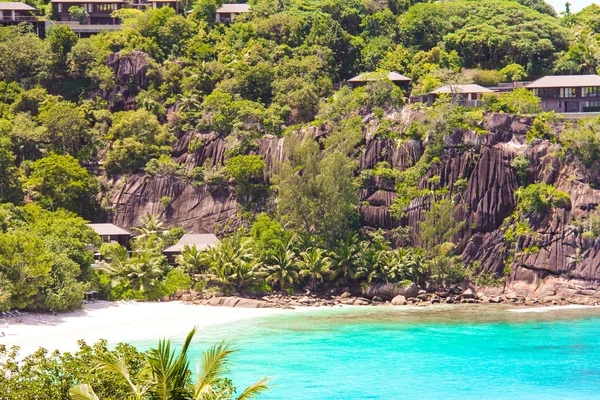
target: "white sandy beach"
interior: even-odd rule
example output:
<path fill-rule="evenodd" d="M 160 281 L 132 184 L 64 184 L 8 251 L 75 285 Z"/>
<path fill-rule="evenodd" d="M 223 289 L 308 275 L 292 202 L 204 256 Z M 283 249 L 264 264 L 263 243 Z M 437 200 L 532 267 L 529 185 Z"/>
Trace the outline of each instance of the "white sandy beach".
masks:
<path fill-rule="evenodd" d="M 570 304 L 572 305 L 543 306 L 541 307 L 535 307 L 515 309 L 509 309 L 508 311 L 516 313 L 544 313 L 552 311 L 564 311 L 578 309 L 585 309 L 594 308 L 597 306 Z"/>
<path fill-rule="evenodd" d="M 77 340 L 84 339 L 89 345 L 103 338 L 112 343 L 134 340 L 158 339 L 166 337 L 181 337 L 188 333 L 194 326 L 205 327 L 212 325 L 230 323 L 241 320 L 281 313 L 290 311 L 278 309 L 259 309 L 216 307 L 194 305 L 177 302 L 158 303 L 112 302 L 99 301 L 85 306 L 83 310 L 53 316 L 48 314 L 40 314 L 29 313 L 21 317 L 0 318 L 0 329 L 6 336 L 0 338 L 0 343 L 10 346 L 16 345 L 21 348 L 20 355 L 24 356 L 42 347 L 49 350 L 72 351 L 77 350 Z M 10 324 L 8 328 L 2 327 L 6 323 Z M 23 323 L 17 323 L 21 318 Z"/>

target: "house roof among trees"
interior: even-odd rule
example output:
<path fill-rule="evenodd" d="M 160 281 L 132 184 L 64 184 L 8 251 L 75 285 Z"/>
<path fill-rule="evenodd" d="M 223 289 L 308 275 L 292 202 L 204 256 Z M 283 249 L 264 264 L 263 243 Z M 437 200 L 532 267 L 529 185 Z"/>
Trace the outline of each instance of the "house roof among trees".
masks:
<path fill-rule="evenodd" d="M 372 81 L 377 78 L 371 73 L 365 73 L 354 77 L 348 80 L 348 82 L 361 82 Z M 386 75 L 391 81 L 400 82 L 409 82 L 412 80 L 407 77 L 396 72 L 390 72 Z"/>
<path fill-rule="evenodd" d="M 251 7 L 247 4 L 243 4 L 227 3 L 228 4 L 223 4 L 221 7 L 216 10 L 216 13 L 240 13 L 249 12 Z"/>
<path fill-rule="evenodd" d="M 460 93 L 491 93 L 494 91 L 476 84 L 452 84 L 450 85 L 445 85 L 438 88 L 428 93 L 431 94 L 437 94 Z"/>
<path fill-rule="evenodd" d="M 65 3 L 86 4 L 93 3 L 108 4 L 123 3 L 127 3 L 127 1 L 125 0 L 51 0 L 51 3 Z"/>
<path fill-rule="evenodd" d="M 577 87 L 600 86 L 600 76 L 591 74 L 589 75 L 563 75 L 545 76 L 527 85 L 526 87 L 531 89 L 540 88 L 556 88 Z"/>
<path fill-rule="evenodd" d="M 180 240 L 176 244 L 165 249 L 164 252 L 171 253 L 179 253 L 183 252 L 185 246 L 195 247 L 200 250 L 201 249 L 205 249 L 213 246 L 219 243 L 219 239 L 213 234 L 184 234 Z"/>
<path fill-rule="evenodd" d="M 24 3 L 20 2 L 0 2 L 0 11 L 30 11 L 34 11 L 37 9 L 36 8 Z"/>
<path fill-rule="evenodd" d="M 91 228 L 100 236 L 109 236 L 128 235 L 132 233 L 127 230 L 117 226 L 111 223 L 94 223 L 92 224 L 86 224 Z"/>

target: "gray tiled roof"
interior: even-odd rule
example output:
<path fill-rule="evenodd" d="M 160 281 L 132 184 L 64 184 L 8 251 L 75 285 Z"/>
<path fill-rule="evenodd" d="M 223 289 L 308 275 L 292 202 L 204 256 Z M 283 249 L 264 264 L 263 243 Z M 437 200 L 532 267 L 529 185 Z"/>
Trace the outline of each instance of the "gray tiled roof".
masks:
<path fill-rule="evenodd" d="M 430 94 L 455 93 L 492 93 L 493 91 L 491 90 L 476 84 L 453 84 L 451 85 L 445 85 L 429 93 Z"/>
<path fill-rule="evenodd" d="M 216 13 L 240 13 L 249 12 L 250 8 L 251 7 L 247 4 L 241 4 L 227 3 L 229 4 L 224 4 L 219 8 L 216 11 Z"/>
<path fill-rule="evenodd" d="M 93 224 L 86 224 L 91 228 L 99 235 L 102 236 L 125 235 L 130 235 L 132 233 L 111 223 L 95 223 Z"/>
<path fill-rule="evenodd" d="M 394 72 L 389 72 L 387 75 L 389 80 L 394 81 L 407 82 L 411 81 L 411 79 L 398 73 Z M 348 80 L 348 82 L 361 82 L 374 80 L 374 78 L 370 77 L 369 78 L 369 74 L 361 74 L 359 75 L 354 77 Z"/>
<path fill-rule="evenodd" d="M 539 79 L 526 86 L 526 87 L 531 89 L 538 88 L 582 87 L 595 86 L 600 86 L 600 76 L 596 75 L 557 75 L 553 76 L 546 76 Z"/>
<path fill-rule="evenodd" d="M 186 245 L 191 247 L 196 246 L 197 249 L 205 249 L 213 246 L 219 243 L 219 239 L 213 234 L 185 234 L 176 244 L 165 249 L 164 252 L 182 252 Z"/>
<path fill-rule="evenodd" d="M 11 10 L 20 11 L 34 11 L 37 9 L 36 8 L 21 2 L 0 2 L 0 10 L 13 11 Z"/>

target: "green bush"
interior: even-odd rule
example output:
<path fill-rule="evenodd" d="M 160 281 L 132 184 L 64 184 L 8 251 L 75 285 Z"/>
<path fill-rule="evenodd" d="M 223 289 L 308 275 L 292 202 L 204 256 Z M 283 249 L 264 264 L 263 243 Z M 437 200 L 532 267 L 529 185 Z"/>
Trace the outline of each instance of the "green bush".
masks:
<path fill-rule="evenodd" d="M 493 112 L 501 112 L 520 115 L 527 114 L 535 114 L 541 112 L 540 99 L 535 95 L 533 91 L 523 88 L 518 88 L 510 92 L 502 94 L 494 93 L 487 93 L 482 96 L 483 104 L 486 109 Z"/>
<path fill-rule="evenodd" d="M 535 138 L 542 139 L 550 140 L 552 142 L 556 142 L 556 137 L 549 123 L 550 122 L 554 122 L 556 119 L 554 112 L 546 112 L 539 115 L 535 117 L 532 128 L 527 133 L 526 138 L 528 142 L 529 142 Z"/>
<path fill-rule="evenodd" d="M 578 157 L 587 167 L 600 159 L 600 119 L 596 118 L 592 120 L 580 120 L 577 126 L 569 126 L 561 132 L 559 139 L 566 151 L 571 153 Z"/>
<path fill-rule="evenodd" d="M 144 169 L 146 173 L 151 176 L 164 176 L 175 177 L 183 175 L 183 167 L 173 160 L 170 156 L 166 155 L 161 155 L 158 159 L 154 158 L 149 161 L 146 165 Z"/>
<path fill-rule="evenodd" d="M 533 213 L 540 215 L 542 215 L 548 211 L 553 207 L 562 208 L 566 208 L 570 207 L 570 196 L 566 193 L 557 189 L 552 185 L 548 185 L 544 183 L 537 183 L 518 189 L 515 193 L 515 197 L 517 204 L 517 211 L 522 215 Z"/>
<path fill-rule="evenodd" d="M 225 169 L 227 176 L 235 180 L 237 191 L 239 195 L 244 196 L 251 193 L 255 186 L 255 184 L 261 182 L 263 171 L 267 165 L 261 155 L 239 155 L 226 160 Z"/>
<path fill-rule="evenodd" d="M 525 185 L 526 181 L 527 174 L 527 170 L 530 164 L 529 159 L 526 154 L 518 154 L 510 163 L 511 167 L 515 169 L 516 173 L 521 185 Z"/>
<path fill-rule="evenodd" d="M 34 162 L 29 167 L 30 173 L 23 185 L 23 189 L 30 197 L 45 208 L 53 210 L 59 208 L 64 208 L 82 215 L 87 215 L 95 209 L 95 197 L 99 189 L 95 177 L 89 174 L 85 168 L 81 167 L 78 161 L 73 156 L 52 154 Z"/>

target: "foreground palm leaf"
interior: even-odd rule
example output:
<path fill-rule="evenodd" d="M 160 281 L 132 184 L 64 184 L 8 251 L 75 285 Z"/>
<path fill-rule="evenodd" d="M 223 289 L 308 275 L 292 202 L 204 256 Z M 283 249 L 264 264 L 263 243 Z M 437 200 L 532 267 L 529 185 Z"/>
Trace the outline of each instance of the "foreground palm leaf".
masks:
<path fill-rule="evenodd" d="M 183 400 L 185 396 L 187 382 L 190 375 L 189 370 L 189 360 L 187 357 L 187 352 L 192 339 L 196 331 L 195 327 L 188 335 L 178 357 L 173 349 L 171 351 L 171 344 L 170 340 L 160 340 L 157 349 L 150 349 L 147 358 L 147 366 L 151 380 L 150 384 L 151 388 L 151 392 L 155 398 L 165 400 Z"/>
<path fill-rule="evenodd" d="M 71 388 L 69 391 L 69 395 L 72 400 L 100 400 L 98 396 L 95 393 L 92 388 L 89 384 L 81 384 Z"/>
<path fill-rule="evenodd" d="M 107 355 L 99 358 L 96 368 L 112 374 L 128 388 L 130 393 L 127 398 L 138 400 L 195 400 L 249 400 L 257 398 L 269 389 L 266 378 L 261 379 L 245 389 L 239 396 L 235 396 L 235 390 L 231 383 L 224 375 L 229 372 L 230 356 L 238 350 L 231 349 L 231 343 L 222 342 L 209 348 L 202 356 L 202 363 L 199 369 L 195 385 L 191 381 L 190 361 L 187 354 L 196 329 L 195 327 L 188 335 L 180 351 L 172 349 L 170 340 L 160 340 L 157 348 L 149 350 L 146 355 L 145 364 L 135 376 L 128 370 L 125 360 Z M 89 384 L 81 384 L 70 388 L 69 395 L 72 400 L 101 400 Z"/>

